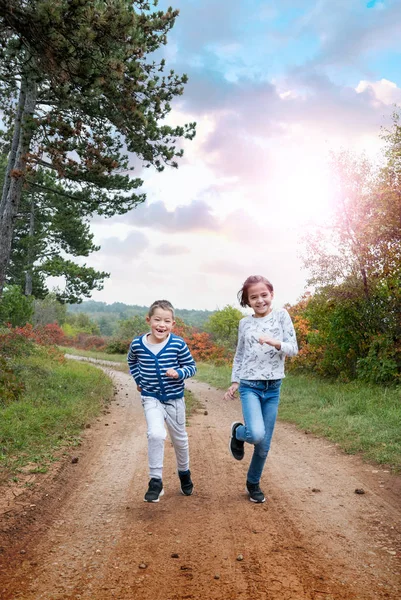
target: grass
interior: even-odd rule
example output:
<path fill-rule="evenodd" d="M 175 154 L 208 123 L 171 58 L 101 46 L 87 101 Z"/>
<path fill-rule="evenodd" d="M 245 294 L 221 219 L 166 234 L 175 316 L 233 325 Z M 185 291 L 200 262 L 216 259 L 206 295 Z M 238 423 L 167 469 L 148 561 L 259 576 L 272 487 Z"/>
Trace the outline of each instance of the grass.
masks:
<path fill-rule="evenodd" d="M 100 370 L 86 364 L 70 361 L 62 363 L 46 357 L 33 355 L 25 358 L 18 365 L 20 378 L 25 384 L 25 390 L 19 400 L 0 408 L 0 474 L 4 477 L 15 474 L 26 465 L 31 465 L 30 472 L 45 472 L 48 464 L 55 459 L 55 455 L 61 448 L 79 443 L 82 430 L 101 410 L 113 395 L 112 381 Z"/>
<path fill-rule="evenodd" d="M 84 357 L 115 362 L 123 363 L 127 363 L 127 354 L 108 354 L 104 352 L 92 351 L 85 350 L 79 349 L 72 347 L 59 347 L 61 352 Z"/>
<path fill-rule="evenodd" d="M 289 374 L 285 379 L 282 390 L 279 416 L 281 420 L 293 423 L 299 427 L 337 443 L 346 452 L 352 454 L 360 453 L 366 460 L 389 466 L 396 472 L 401 472 L 401 389 L 370 385 L 359 382 L 343 383 L 333 383 L 306 376 Z M 220 389 L 227 389 L 230 384 L 231 367 L 218 367 L 206 364 L 198 364 L 197 379 L 204 381 Z"/>

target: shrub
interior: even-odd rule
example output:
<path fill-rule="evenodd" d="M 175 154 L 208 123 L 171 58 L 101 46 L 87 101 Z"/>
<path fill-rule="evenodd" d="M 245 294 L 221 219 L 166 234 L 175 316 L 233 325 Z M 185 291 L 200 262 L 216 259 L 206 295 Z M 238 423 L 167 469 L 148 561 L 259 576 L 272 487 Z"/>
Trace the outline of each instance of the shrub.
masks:
<path fill-rule="evenodd" d="M 33 298 L 24 295 L 19 286 L 15 285 L 9 285 L 4 290 L 0 303 L 0 322 L 4 323 L 8 323 L 13 326 L 23 326 L 31 320 L 34 308 L 33 303 Z"/>
<path fill-rule="evenodd" d="M 0 355 L 0 407 L 6 406 L 18 400 L 25 388 L 24 384 L 20 379 L 9 361 L 5 357 Z"/>
<path fill-rule="evenodd" d="M 370 383 L 396 383 L 401 381 L 401 345 L 397 345 L 390 339 L 383 335 L 377 335 L 371 342 L 367 356 L 357 360 L 357 375 L 360 380 Z"/>
<path fill-rule="evenodd" d="M 107 344 L 105 351 L 108 353 L 113 354 L 127 354 L 130 346 L 131 340 L 113 339 Z"/>

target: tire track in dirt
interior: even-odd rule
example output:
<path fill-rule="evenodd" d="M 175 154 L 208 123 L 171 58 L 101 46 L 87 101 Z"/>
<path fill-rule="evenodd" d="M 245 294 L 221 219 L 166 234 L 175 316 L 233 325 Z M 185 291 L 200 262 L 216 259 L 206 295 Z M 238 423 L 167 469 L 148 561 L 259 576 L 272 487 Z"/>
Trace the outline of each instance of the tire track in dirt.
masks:
<path fill-rule="evenodd" d="M 350 600 L 397 599 L 401 597 L 399 550 L 400 512 L 397 495 L 401 488 L 400 479 L 340 453 L 334 445 L 301 432 L 286 424 L 278 424 L 262 486 L 270 499 L 260 506 L 249 502 L 244 488 L 248 461 L 235 462 L 228 453 L 228 440 L 231 421 L 240 416 L 239 401 L 224 403 L 221 392 L 192 380 L 187 385 L 206 407 L 192 417 L 188 430 L 190 441 L 191 465 L 195 487 L 193 496 L 185 497 L 180 493 L 172 445 L 166 442 L 164 478 L 165 494 L 158 504 L 143 503 L 147 482 L 147 456 L 145 422 L 134 382 L 124 373 L 114 372 L 117 394 L 108 411 L 86 433 L 77 464 L 66 467 L 62 478 L 55 478 L 53 486 L 47 481 L 41 489 L 43 502 L 37 501 L 36 521 L 13 518 L 12 510 L 1 518 L 3 552 L 0 556 L 0 597 L 4 600 L 108 600 L 112 598 L 150 600 L 208 599 L 213 600 L 257 599 L 263 600 Z M 367 495 L 356 497 L 354 487 L 365 487 Z M 33 497 L 23 499 L 28 507 Z"/>

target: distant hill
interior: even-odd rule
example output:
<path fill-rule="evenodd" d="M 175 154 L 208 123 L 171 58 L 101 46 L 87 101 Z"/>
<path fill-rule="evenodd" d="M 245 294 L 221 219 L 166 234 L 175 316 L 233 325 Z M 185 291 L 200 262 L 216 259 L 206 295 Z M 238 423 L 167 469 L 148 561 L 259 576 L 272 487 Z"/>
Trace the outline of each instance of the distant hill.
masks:
<path fill-rule="evenodd" d="M 148 306 L 133 305 L 129 305 L 119 302 L 109 304 L 92 300 L 88 300 L 79 304 L 67 305 L 67 310 L 71 313 L 85 313 L 92 319 L 98 323 L 106 319 L 114 322 L 118 320 L 127 319 L 135 315 L 146 316 L 148 310 Z M 188 309 L 176 309 L 175 314 L 183 320 L 186 324 L 202 329 L 204 325 L 209 318 L 215 311 Z"/>

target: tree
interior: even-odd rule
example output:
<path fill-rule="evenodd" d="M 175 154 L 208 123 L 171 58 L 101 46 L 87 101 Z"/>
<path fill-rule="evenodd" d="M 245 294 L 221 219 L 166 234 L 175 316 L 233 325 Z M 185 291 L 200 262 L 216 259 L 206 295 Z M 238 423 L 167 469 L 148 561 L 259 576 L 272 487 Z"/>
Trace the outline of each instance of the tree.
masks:
<path fill-rule="evenodd" d="M 39 169 L 35 179 L 44 181 L 46 185 L 38 189 L 32 186 L 23 192 L 14 228 L 13 244 L 7 272 L 7 282 L 20 285 L 27 296 L 32 294 L 37 298 L 44 298 L 49 292 L 46 283 L 46 276 L 62 276 L 65 280 L 65 289 L 56 291 L 58 301 L 74 303 L 81 301 L 81 296 L 89 296 L 93 289 L 102 289 L 104 278 L 109 276 L 104 272 L 99 272 L 85 265 L 80 265 L 65 256 L 78 257 L 86 256 L 100 248 L 93 244 L 93 235 L 90 231 L 89 224 L 79 215 L 79 206 L 75 211 L 71 205 L 65 203 L 61 186 L 52 174 Z"/>
<path fill-rule="evenodd" d="M 34 304 L 34 313 L 32 319 L 33 326 L 40 325 L 44 325 L 56 323 L 62 325 L 66 322 L 67 316 L 67 309 L 65 304 L 60 303 L 54 293 L 50 293 L 43 299 L 35 299 Z"/>
<path fill-rule="evenodd" d="M 129 340 L 136 336 L 146 333 L 150 329 L 144 317 L 137 315 L 128 319 L 122 320 L 118 322 L 118 327 L 116 335 L 117 338 L 122 339 Z"/>
<path fill-rule="evenodd" d="M 244 316 L 240 310 L 233 307 L 234 306 L 227 305 L 227 306 L 211 315 L 208 320 L 205 326 L 205 329 L 212 334 L 214 341 L 226 347 L 231 349 L 235 348 L 239 322 Z"/>
<path fill-rule="evenodd" d="M 163 75 L 165 62 L 150 61 L 150 55 L 167 41 L 167 33 L 173 26 L 179 12 L 171 10 L 151 12 L 151 3 L 146 1 L 110 0 L 106 1 L 62 0 L 0 0 L 0 40 L 2 44 L 0 67 L 0 94 L 8 129 L 8 161 L 0 206 L 0 296 L 4 284 L 11 251 L 13 232 L 24 183 L 44 188 L 34 177 L 38 167 L 50 170 L 63 180 L 63 196 L 74 212 L 79 205 L 79 217 L 88 217 L 96 213 L 108 216 L 126 213 L 146 198 L 136 192 L 143 182 L 139 178 L 131 179 L 127 172 L 130 168 L 127 152 L 134 153 L 145 166 L 153 165 L 160 171 L 166 165 L 177 166 L 176 160 L 184 152 L 176 146 L 180 138 L 192 139 L 196 131 L 193 123 L 180 128 L 160 124 L 171 110 L 170 102 L 176 96 L 182 94 L 187 78 L 170 71 L 167 76 Z"/>
<path fill-rule="evenodd" d="M 384 167 L 374 167 L 367 160 L 348 153 L 341 153 L 334 158 L 333 167 L 338 187 L 337 203 L 332 222 L 308 238 L 304 264 L 312 272 L 308 283 L 315 285 L 315 294 L 308 302 L 303 314 L 310 329 L 308 338 L 309 350 L 319 347 L 322 352 L 313 354 L 320 360 L 318 368 L 323 374 L 348 378 L 359 377 L 378 384 L 401 379 L 401 254 L 399 250 L 401 239 L 401 158 L 400 154 L 401 130 L 395 114 L 392 128 L 383 135 L 386 142 Z"/>

